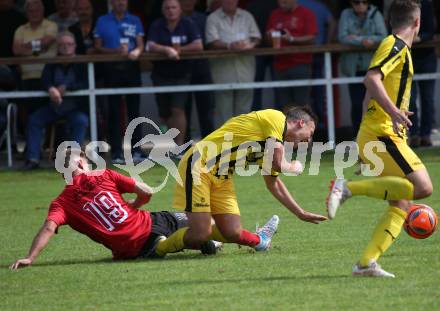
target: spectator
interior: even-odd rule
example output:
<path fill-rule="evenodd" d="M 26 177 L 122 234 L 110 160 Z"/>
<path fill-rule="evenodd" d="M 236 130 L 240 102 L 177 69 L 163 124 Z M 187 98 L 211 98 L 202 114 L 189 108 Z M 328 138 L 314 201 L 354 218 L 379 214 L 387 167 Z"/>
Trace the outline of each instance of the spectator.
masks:
<path fill-rule="evenodd" d="M 206 42 L 210 49 L 243 51 L 251 49 L 258 45 L 261 39 L 261 35 L 254 19 L 250 13 L 237 7 L 238 0 L 221 0 L 221 7 L 208 16 L 206 27 Z M 247 56 L 243 55 L 232 58 L 223 58 L 211 59 L 211 67 L 214 83 L 240 83 L 253 82 L 255 75 L 255 60 L 254 56 Z M 234 90 L 232 91 L 217 91 L 215 95 L 216 105 L 216 125 L 220 126 L 227 120 L 233 116 L 250 112 L 252 106 L 253 90 Z"/>
<path fill-rule="evenodd" d="M 223 0 L 207 0 L 207 8 L 209 12 L 212 12 L 220 8 L 221 6 L 221 1 Z M 238 0 L 238 4 L 237 5 L 239 8 L 246 9 L 249 4 L 250 1 L 254 1 L 252 0 Z M 259 1 L 261 0 L 256 0 Z"/>
<path fill-rule="evenodd" d="M 342 12 L 339 24 L 338 37 L 339 41 L 343 44 L 371 48 L 381 42 L 387 33 L 383 17 L 378 8 L 368 2 L 368 0 L 351 0 L 351 8 L 346 9 Z M 342 54 L 340 62 L 342 73 L 347 76 L 364 76 L 369 66 L 372 55 L 372 52 L 358 52 L 354 53 L 346 53 Z M 354 84 L 349 84 L 349 91 L 352 105 L 351 110 L 351 114 L 353 134 L 357 135 L 362 117 L 362 107 L 366 89 L 362 83 L 356 83 Z"/>
<path fill-rule="evenodd" d="M 95 51 L 94 47 L 93 34 L 93 30 L 95 25 L 95 21 L 93 17 L 93 7 L 90 2 L 90 0 L 77 0 L 76 7 L 76 11 L 79 21 L 73 25 L 69 27 L 69 31 L 74 34 L 77 47 L 76 49 L 76 53 L 81 55 L 86 54 L 93 54 Z"/>
<path fill-rule="evenodd" d="M 195 92 L 193 93 L 197 110 L 200 128 L 201 137 L 204 137 L 211 133 L 214 129 L 214 113 L 215 105 L 213 92 L 209 91 L 203 92 Z M 202 42 L 205 33 L 207 16 L 195 9 L 198 0 L 180 0 L 182 8 L 183 14 L 192 20 L 198 28 L 198 32 L 202 35 Z M 190 82 L 192 85 L 201 84 L 212 84 L 212 77 L 208 60 L 206 59 L 193 60 L 191 80 Z M 192 108 L 192 98 L 191 94 L 185 108 L 188 126 L 187 127 L 187 131 L 190 128 Z M 189 131 L 186 138 L 190 138 Z"/>
<path fill-rule="evenodd" d="M 318 34 L 315 41 L 316 45 L 328 44 L 333 40 L 336 32 L 337 23 L 328 7 L 323 2 L 315 0 L 300 0 L 299 4 L 313 11 L 316 18 L 318 29 Z M 318 116 L 319 122 L 318 127 L 323 128 L 326 113 L 325 112 L 325 105 L 326 95 L 324 86 L 312 86 L 312 105 L 313 109 Z M 312 70 L 312 79 L 320 79 L 324 78 L 323 70 L 324 66 L 324 54 L 318 53 L 313 55 Z"/>
<path fill-rule="evenodd" d="M 26 19 L 24 15 L 16 9 L 14 7 L 14 0 L 0 0 L 0 27 L 1 31 L 0 48 L 0 57 L 13 57 L 13 49 L 12 51 L 14 34 L 17 28 L 22 25 L 26 23 Z"/>
<path fill-rule="evenodd" d="M 44 18 L 44 7 L 41 0 L 27 0 L 24 6 L 28 22 L 17 29 L 14 36 L 13 51 L 15 56 L 23 56 L 46 57 L 56 56 L 57 52 L 56 44 L 57 28 L 56 24 Z M 43 85 L 41 81 L 41 77 L 44 65 L 40 64 L 32 64 L 28 65 L 21 65 L 21 90 L 43 90 Z M 19 108 L 31 111 L 39 107 L 47 100 L 39 98 L 33 100 L 32 104 L 26 100 L 25 106 Z"/>
<path fill-rule="evenodd" d="M 103 75 L 104 85 L 109 88 L 126 87 L 137 87 L 141 86 L 141 75 L 139 63 L 136 61 L 140 55 L 144 48 L 144 32 L 143 27 L 139 18 L 127 12 L 128 0 L 111 0 L 112 7 L 112 11 L 98 19 L 95 30 L 95 48 L 98 53 L 106 54 L 125 55 L 130 60 L 110 63 L 106 63 L 103 67 Z M 109 139 L 111 147 L 112 161 L 115 164 L 121 164 L 125 163 L 122 154 L 122 142 L 120 124 L 120 107 L 122 96 L 118 95 L 108 96 L 109 107 L 108 111 L 109 131 Z M 125 96 L 128 120 L 130 122 L 134 119 L 139 116 L 140 94 L 131 94 Z M 141 149 L 138 146 L 135 150 L 132 147 L 133 161 L 138 162 L 143 160 Z M 132 139 L 131 147 L 141 139 L 140 126 L 135 129 Z"/>
<path fill-rule="evenodd" d="M 270 15 L 273 10 L 277 8 L 277 0 L 267 0 L 263 1 L 259 0 L 250 0 L 247 6 L 247 10 L 251 13 L 255 20 L 259 29 L 260 33 L 265 33 L 267 23 Z M 264 55 L 262 56 L 256 56 L 256 68 L 255 81 L 260 82 L 265 81 L 266 72 L 269 68 L 272 81 L 274 78 L 273 65 L 273 57 L 270 55 Z M 262 89 L 258 88 L 254 90 L 253 99 L 252 110 L 256 111 L 262 109 Z M 262 43 L 263 47 L 271 47 L 271 44 L 267 44 L 265 40 Z"/>
<path fill-rule="evenodd" d="M 74 10 L 76 0 L 55 0 L 56 12 L 52 14 L 48 17 L 48 20 L 52 21 L 58 25 L 59 32 L 65 32 L 69 27 L 78 22 L 78 18 Z"/>
<path fill-rule="evenodd" d="M 267 37 L 270 41 L 273 30 L 281 32 L 281 47 L 296 45 L 314 44 L 318 31 L 315 15 L 312 11 L 301 5 L 299 5 L 297 0 L 278 0 L 279 8 L 273 11 L 269 19 L 267 27 Z M 274 57 L 274 68 L 276 80 L 310 79 L 312 72 L 312 53 L 302 53 L 300 54 L 280 55 Z M 279 105 L 279 109 L 286 111 L 293 106 L 304 106 L 309 105 L 310 91 L 309 85 L 304 87 L 288 88 L 279 88 L 275 90 L 278 94 Z"/>
<path fill-rule="evenodd" d="M 411 90 L 410 109 L 414 113 L 410 118 L 413 125 L 410 128 L 410 147 L 428 146 L 432 146 L 432 142 L 430 137 L 435 114 L 434 111 L 434 100 L 435 80 L 424 80 L 420 81 L 413 81 Z M 421 0 L 421 21 L 420 30 L 415 42 L 421 42 L 433 40 L 435 32 L 435 21 L 433 12 L 434 10 L 432 1 L 428 0 Z M 415 48 L 412 55 L 413 56 L 414 72 L 418 74 L 431 73 L 436 72 L 437 68 L 437 60 L 435 48 L 427 48 L 419 49 Z M 420 112 L 417 107 L 417 99 L 420 92 Z"/>
<path fill-rule="evenodd" d="M 84 64 L 49 64 L 44 67 L 42 78 L 45 89 L 49 92 L 50 103 L 37 110 L 29 116 L 29 121 L 27 135 L 26 163 L 23 170 L 32 170 L 39 167 L 41 141 L 43 137 L 42 133 L 45 128 L 59 119 L 67 119 L 67 125 L 66 127 L 69 139 L 82 144 L 88 125 L 88 117 L 84 110 L 86 109 L 84 99 L 80 97 L 65 97 L 65 92 L 68 91 L 87 88 L 87 72 Z M 65 32 L 60 34 L 57 41 L 58 45 L 58 52 L 60 56 L 71 57 L 75 56 L 76 43 L 72 33 Z"/>
<path fill-rule="evenodd" d="M 199 51 L 203 49 L 201 36 L 195 23 L 189 18 L 182 15 L 182 10 L 178 0 L 163 0 L 162 11 L 164 17 L 157 20 L 151 25 L 149 32 L 147 45 L 150 51 L 160 53 L 165 55 L 171 60 L 167 61 L 159 61 L 154 63 L 152 75 L 152 79 L 155 86 L 189 85 L 192 71 L 192 62 L 179 60 L 181 51 Z M 185 92 L 180 93 L 156 94 L 156 100 L 158 105 L 159 115 L 169 128 L 178 128 L 179 134 L 175 139 L 176 145 L 182 145 L 185 139 L 187 124 L 185 113 L 185 105 L 188 99 L 189 93 Z"/>

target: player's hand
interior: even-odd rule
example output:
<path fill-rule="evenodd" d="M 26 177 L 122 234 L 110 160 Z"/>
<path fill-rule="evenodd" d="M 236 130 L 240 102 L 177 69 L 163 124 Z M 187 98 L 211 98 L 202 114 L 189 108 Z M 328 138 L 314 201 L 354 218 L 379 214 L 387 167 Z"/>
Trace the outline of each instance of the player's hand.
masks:
<path fill-rule="evenodd" d="M 10 266 L 10 270 L 18 270 L 16 269 L 27 267 L 31 265 L 32 264 L 32 260 L 28 258 L 23 258 L 25 259 L 20 259 L 15 262 L 15 263 Z"/>
<path fill-rule="evenodd" d="M 412 122 L 410 121 L 409 116 L 413 115 L 413 112 L 407 111 L 403 111 L 399 109 L 397 109 L 389 116 L 391 116 L 393 127 L 393 129 L 396 134 L 400 134 L 401 128 L 402 125 L 407 131 L 411 125 L 412 127 Z"/>
<path fill-rule="evenodd" d="M 318 224 L 322 221 L 328 220 L 328 218 L 324 216 L 308 212 L 306 211 L 304 211 L 300 214 L 296 216 L 303 221 L 312 223 L 317 224 Z"/>

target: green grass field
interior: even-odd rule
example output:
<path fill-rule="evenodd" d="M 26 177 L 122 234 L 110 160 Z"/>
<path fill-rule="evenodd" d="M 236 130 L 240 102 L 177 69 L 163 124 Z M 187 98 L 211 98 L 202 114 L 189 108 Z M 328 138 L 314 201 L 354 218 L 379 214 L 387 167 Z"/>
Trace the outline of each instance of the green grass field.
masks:
<path fill-rule="evenodd" d="M 34 173 L 0 172 L 0 310 L 268 310 L 440 310 L 440 232 L 426 240 L 414 240 L 404 232 L 381 260 L 383 267 L 398 276 L 394 279 L 351 278 L 351 269 L 369 238 L 375 224 L 387 205 L 383 202 L 365 198 L 357 198 L 350 201 L 340 210 L 335 220 L 318 225 L 303 223 L 276 202 L 267 191 L 260 176 L 234 178 L 244 225 L 247 229 L 254 230 L 256 222 L 263 223 L 273 214 L 279 214 L 281 221 L 278 234 L 274 238 L 272 249 L 266 253 L 256 253 L 247 248 L 228 245 L 216 257 L 205 257 L 194 251 L 170 255 L 165 260 L 112 262 L 110 251 L 67 227 L 63 227 L 31 267 L 13 272 L 6 269 L 15 259 L 26 255 L 33 237 L 45 219 L 49 203 L 63 188 L 63 181 L 55 171 L 43 171 Z M 316 212 L 325 213 L 325 199 L 333 172 L 331 157 L 327 155 L 318 176 L 282 177 L 303 208 Z M 424 201 L 440 212 L 440 149 L 432 149 L 420 153 L 431 174 L 434 185 L 434 196 Z M 172 197 L 172 185 L 168 184 L 167 188 L 156 195 L 147 207 L 152 210 L 170 209 Z M 147 182 L 154 183 L 160 182 L 165 170 L 153 169 L 144 175 Z M 346 173 L 350 179 L 354 174 Z"/>

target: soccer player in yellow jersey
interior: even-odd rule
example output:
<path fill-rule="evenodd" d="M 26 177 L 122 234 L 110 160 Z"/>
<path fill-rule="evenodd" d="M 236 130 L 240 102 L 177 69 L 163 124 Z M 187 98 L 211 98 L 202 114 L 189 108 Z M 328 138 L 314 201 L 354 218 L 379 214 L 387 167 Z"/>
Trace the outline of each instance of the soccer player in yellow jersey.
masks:
<path fill-rule="evenodd" d="M 232 179 L 232 175 L 235 169 L 248 168 L 250 163 L 261 164 L 266 185 L 271 194 L 302 221 L 318 223 L 328 218 L 305 211 L 295 201 L 282 181 L 278 176 L 279 172 L 299 173 L 302 169 L 301 163 L 297 161 L 290 162 L 285 159 L 283 142 L 292 142 L 294 147 L 301 142 L 310 142 L 315 129 L 316 118 L 312 111 L 304 107 L 297 107 L 288 111 L 287 115 L 275 110 L 264 110 L 241 115 L 230 119 L 221 127 L 206 137 L 185 153 L 179 164 L 179 173 L 183 180 L 183 185 L 176 184 L 173 207 L 187 213 L 190 226 L 177 231 L 157 247 L 156 252 L 160 256 L 186 248 L 198 249 L 206 241 L 212 239 L 226 243 L 235 243 L 252 247 L 259 251 L 267 250 L 270 246 L 272 237 L 278 226 L 279 218 L 275 215 L 256 233 L 252 233 L 242 228 L 239 209 Z M 215 225 L 211 227 L 211 218 L 215 219 Z M 272 143 L 273 148 L 268 147 Z"/>
<path fill-rule="evenodd" d="M 347 198 L 363 195 L 389 201 L 389 207 L 375 229 L 371 240 L 364 251 L 359 261 L 353 268 L 353 275 L 360 276 L 394 277 L 394 275 L 382 269 L 377 263 L 378 258 L 386 251 L 398 236 L 400 232 L 412 200 L 425 198 L 432 194 L 432 183 L 428 173 L 422 162 L 406 143 L 406 132 L 411 123 L 407 116 L 412 115 L 408 110 L 411 84 L 413 75 L 413 68 L 410 49 L 414 39 L 418 33 L 420 25 L 420 5 L 418 1 L 412 0 L 395 0 L 390 7 L 390 21 L 392 28 L 392 34 L 383 40 L 372 59 L 371 64 L 364 81 L 367 90 L 367 94 L 364 102 L 365 112 L 357 138 L 361 160 L 367 164 L 371 164 L 364 152 L 364 146 L 369 142 L 382 142 L 387 152 L 376 152 L 376 156 L 382 159 L 384 168 L 380 176 L 360 181 L 347 181 L 343 179 L 336 179 L 333 183 L 327 201 L 327 206 L 329 218 L 335 217 L 337 209 Z"/>

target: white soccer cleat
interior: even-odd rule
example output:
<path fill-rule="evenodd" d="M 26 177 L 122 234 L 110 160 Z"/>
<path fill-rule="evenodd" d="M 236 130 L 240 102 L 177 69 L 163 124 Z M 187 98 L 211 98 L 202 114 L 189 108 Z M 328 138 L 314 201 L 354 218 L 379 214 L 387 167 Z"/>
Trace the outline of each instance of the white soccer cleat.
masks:
<path fill-rule="evenodd" d="M 337 210 L 345 201 L 347 199 L 351 197 L 352 195 L 350 191 L 346 186 L 346 180 L 341 178 L 336 178 L 331 183 L 330 190 L 326 201 L 328 216 L 331 220 L 335 217 Z"/>
<path fill-rule="evenodd" d="M 354 276 L 371 277 L 382 277 L 395 278 L 395 275 L 384 270 L 381 267 L 375 260 L 372 260 L 367 267 L 362 267 L 358 264 L 354 265 L 352 271 L 352 275 Z"/>
<path fill-rule="evenodd" d="M 260 238 L 260 243 L 253 248 L 257 251 L 267 251 L 271 246 L 271 242 L 273 237 L 277 230 L 280 221 L 278 216 L 277 215 L 273 215 L 269 220 L 263 227 L 259 228 L 257 228 L 256 233 Z"/>

